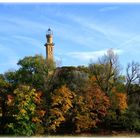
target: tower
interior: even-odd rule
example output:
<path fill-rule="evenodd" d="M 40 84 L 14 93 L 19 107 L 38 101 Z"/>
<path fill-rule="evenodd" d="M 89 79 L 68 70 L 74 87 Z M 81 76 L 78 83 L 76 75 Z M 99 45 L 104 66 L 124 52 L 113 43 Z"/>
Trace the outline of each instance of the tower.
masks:
<path fill-rule="evenodd" d="M 49 28 L 46 35 L 47 43 L 46 42 L 44 46 L 46 47 L 46 59 L 49 60 L 53 60 L 53 51 L 54 47 L 53 38 L 53 33 L 51 29 Z"/>

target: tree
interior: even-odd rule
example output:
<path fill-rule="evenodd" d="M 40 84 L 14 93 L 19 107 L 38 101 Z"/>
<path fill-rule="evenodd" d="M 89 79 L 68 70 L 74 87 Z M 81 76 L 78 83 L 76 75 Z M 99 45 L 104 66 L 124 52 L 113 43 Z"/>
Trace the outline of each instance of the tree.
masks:
<path fill-rule="evenodd" d="M 136 62 L 133 61 L 127 65 L 126 72 L 126 90 L 128 95 L 135 93 L 140 92 L 140 86 L 139 88 L 140 80 L 140 64 Z"/>
<path fill-rule="evenodd" d="M 17 73 L 17 71 L 8 71 L 4 73 L 4 77 L 5 81 L 6 81 L 10 84 L 11 84 L 14 89 L 17 85 L 19 76 L 18 78 Z"/>
<path fill-rule="evenodd" d="M 24 59 L 20 60 L 19 60 L 18 64 L 20 67 L 18 71 L 17 72 L 18 82 L 19 80 L 18 84 L 26 84 L 34 88 L 38 91 L 42 93 L 43 95 L 41 97 L 42 101 L 40 105 L 38 106 L 38 110 L 48 111 L 49 106 L 50 106 L 49 102 L 50 98 L 50 94 L 51 82 L 53 76 L 55 72 L 55 62 L 51 60 L 47 60 L 42 57 L 44 56 L 37 55 L 33 57 L 25 57 Z M 42 118 L 42 120 L 45 128 L 45 118 Z"/>
<path fill-rule="evenodd" d="M 36 92 L 35 94 L 35 89 L 32 89 L 28 86 L 21 86 L 14 90 L 14 99 L 13 104 L 14 110 L 13 114 L 15 119 L 15 122 L 11 123 L 8 125 L 12 130 L 16 136 L 29 136 L 34 135 L 35 131 L 35 125 L 34 121 L 40 121 L 36 116 L 35 111 L 36 113 L 36 104 L 34 103 L 34 99 Z"/>
<path fill-rule="evenodd" d="M 46 109 L 47 103 L 46 98 L 47 92 L 48 94 L 49 84 L 50 80 L 53 74 L 53 71 L 55 68 L 54 62 L 47 61 L 41 56 L 37 55 L 33 57 L 26 57 L 18 62 L 18 65 L 21 67 L 16 71 L 10 71 L 6 72 L 3 76 L 3 80 L 8 84 L 10 85 L 10 89 L 8 89 L 8 91 L 7 95 L 2 97 L 3 104 L 2 108 L 5 113 L 4 114 L 7 114 L 8 110 L 12 110 L 11 105 L 10 108 L 8 107 L 6 102 L 10 102 L 8 101 L 7 100 L 7 96 L 10 92 L 10 96 L 16 88 L 20 85 L 28 85 L 36 89 L 37 89 L 38 94 L 39 92 L 43 93 L 41 97 L 41 101 L 39 105 L 37 107 L 38 113 L 42 114 Z M 37 126 L 41 128 L 44 125 L 45 128 L 45 119 L 43 115 L 41 119 L 41 117 L 39 118 L 43 121 L 41 125 L 39 124 Z M 4 124 L 4 122 L 7 123 L 4 121 L 2 121 Z M 3 117 L 5 121 L 5 117 Z M 6 87 L 5 90 L 7 90 Z M 44 130 L 41 132 L 42 133 Z M 2 115 L 4 116 L 6 115 Z M 44 114 L 45 116 L 45 113 Z"/>
<path fill-rule="evenodd" d="M 91 63 L 89 66 L 89 68 L 91 72 L 91 74 L 95 76 L 97 84 L 98 84 L 101 89 L 102 90 L 108 95 L 109 95 L 111 90 L 116 84 L 119 77 L 120 70 L 119 61 L 118 63 L 118 58 L 117 54 L 114 53 L 112 49 L 107 51 L 107 55 L 106 53 L 103 57 L 99 58 L 98 62 L 97 64 Z"/>
<path fill-rule="evenodd" d="M 18 71 L 17 70 L 19 81 L 19 83 L 27 84 L 31 86 L 32 86 L 38 90 L 44 91 L 47 90 L 48 87 L 47 86 L 49 82 L 49 76 L 51 76 L 54 69 L 55 69 L 55 65 L 54 62 L 50 61 L 46 61 L 42 56 L 37 55 L 33 57 L 25 57 L 24 59 L 20 60 L 19 60 L 18 64 L 20 67 Z"/>
<path fill-rule="evenodd" d="M 56 129 L 60 127 L 60 123 L 61 124 L 67 120 L 67 116 L 66 118 L 68 112 L 72 106 L 72 100 L 74 97 L 74 93 L 69 90 L 66 86 L 67 85 L 63 85 L 63 86 L 57 89 L 52 93 L 51 94 L 51 102 L 50 111 L 48 115 L 49 130 L 51 133 L 51 131 L 55 132 L 58 130 Z"/>
<path fill-rule="evenodd" d="M 115 88 L 115 87 L 111 90 L 110 101 L 110 107 L 108 111 L 108 113 L 104 119 L 104 121 L 102 125 L 107 129 L 113 129 L 111 130 L 118 129 L 116 130 L 120 129 L 120 130 L 124 128 L 125 130 L 124 124 L 125 124 L 124 122 L 126 118 L 124 117 L 126 114 L 128 107 L 127 99 L 128 101 L 127 94 L 124 92 L 120 92 L 117 88 L 119 87 Z"/>
<path fill-rule="evenodd" d="M 140 118 L 139 120 L 140 116 L 140 110 L 139 106 L 134 105 L 136 104 L 131 104 L 127 110 L 125 114 L 125 117 L 123 121 L 124 123 L 124 125 L 127 130 L 140 132 Z"/>
<path fill-rule="evenodd" d="M 108 97 L 101 91 L 97 84 L 95 84 L 92 80 L 90 84 L 87 88 L 85 92 L 85 94 L 80 95 L 76 95 L 75 100 L 75 104 L 73 110 L 73 123 L 75 126 L 75 132 L 77 133 L 89 130 L 91 130 L 91 128 L 96 128 L 97 126 L 107 114 L 108 110 L 110 106 L 110 102 Z"/>

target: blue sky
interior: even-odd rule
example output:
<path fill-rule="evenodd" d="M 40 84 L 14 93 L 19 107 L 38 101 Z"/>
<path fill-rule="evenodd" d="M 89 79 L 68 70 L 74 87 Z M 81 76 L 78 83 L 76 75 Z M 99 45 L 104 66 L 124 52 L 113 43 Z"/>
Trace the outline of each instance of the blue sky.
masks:
<path fill-rule="evenodd" d="M 131 4 L 99 3 L 101 4 L 93 3 L 86 3 L 88 4 L 76 3 L 72 4 L 72 3 L 67 4 L 61 3 L 47 3 L 43 4 L 39 3 L 22 4 L 14 3 L 10 4 L 2 3 L 0 5 L 0 73 L 3 73 L 9 70 L 18 68 L 16 64 L 18 60 L 23 58 L 26 56 L 33 56 L 36 54 L 42 54 L 45 58 L 45 49 L 44 45 L 46 41 L 45 35 L 47 30 L 49 27 L 53 30 L 55 47 L 54 54 L 56 60 L 61 61 L 61 65 L 88 65 L 92 59 L 92 61 L 96 61 L 98 57 L 102 56 L 108 49 L 113 48 L 116 53 L 118 53 L 121 65 L 125 68 L 128 62 L 135 61 L 140 62 L 140 4 Z"/>

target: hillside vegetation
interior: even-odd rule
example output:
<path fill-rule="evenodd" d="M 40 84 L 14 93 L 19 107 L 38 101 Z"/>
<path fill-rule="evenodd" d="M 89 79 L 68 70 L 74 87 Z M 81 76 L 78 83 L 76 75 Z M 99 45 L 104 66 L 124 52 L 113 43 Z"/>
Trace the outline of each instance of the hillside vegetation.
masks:
<path fill-rule="evenodd" d="M 44 59 L 42 56 L 38 55 L 32 57 L 30 56 L 24 58 L 18 61 L 19 69 L 14 71 L 8 71 L 3 74 L 0 74 L 0 135 L 3 136 L 72 136 L 87 136 L 121 135 L 127 136 L 127 133 L 139 134 L 140 130 L 140 63 L 132 62 L 127 65 L 126 74 L 122 75 L 118 57 L 111 49 L 106 54 L 99 58 L 97 62 L 91 63 L 87 67 L 85 66 L 57 67 L 54 61 Z"/>

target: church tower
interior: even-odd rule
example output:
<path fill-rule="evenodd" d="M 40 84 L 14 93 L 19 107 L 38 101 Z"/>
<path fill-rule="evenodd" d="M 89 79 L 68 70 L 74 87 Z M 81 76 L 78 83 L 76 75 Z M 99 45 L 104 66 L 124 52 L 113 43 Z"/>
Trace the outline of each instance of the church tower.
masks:
<path fill-rule="evenodd" d="M 49 60 L 53 60 L 53 51 L 54 47 L 53 38 L 53 33 L 51 29 L 49 28 L 46 35 L 47 42 L 44 46 L 46 47 L 46 59 Z"/>

